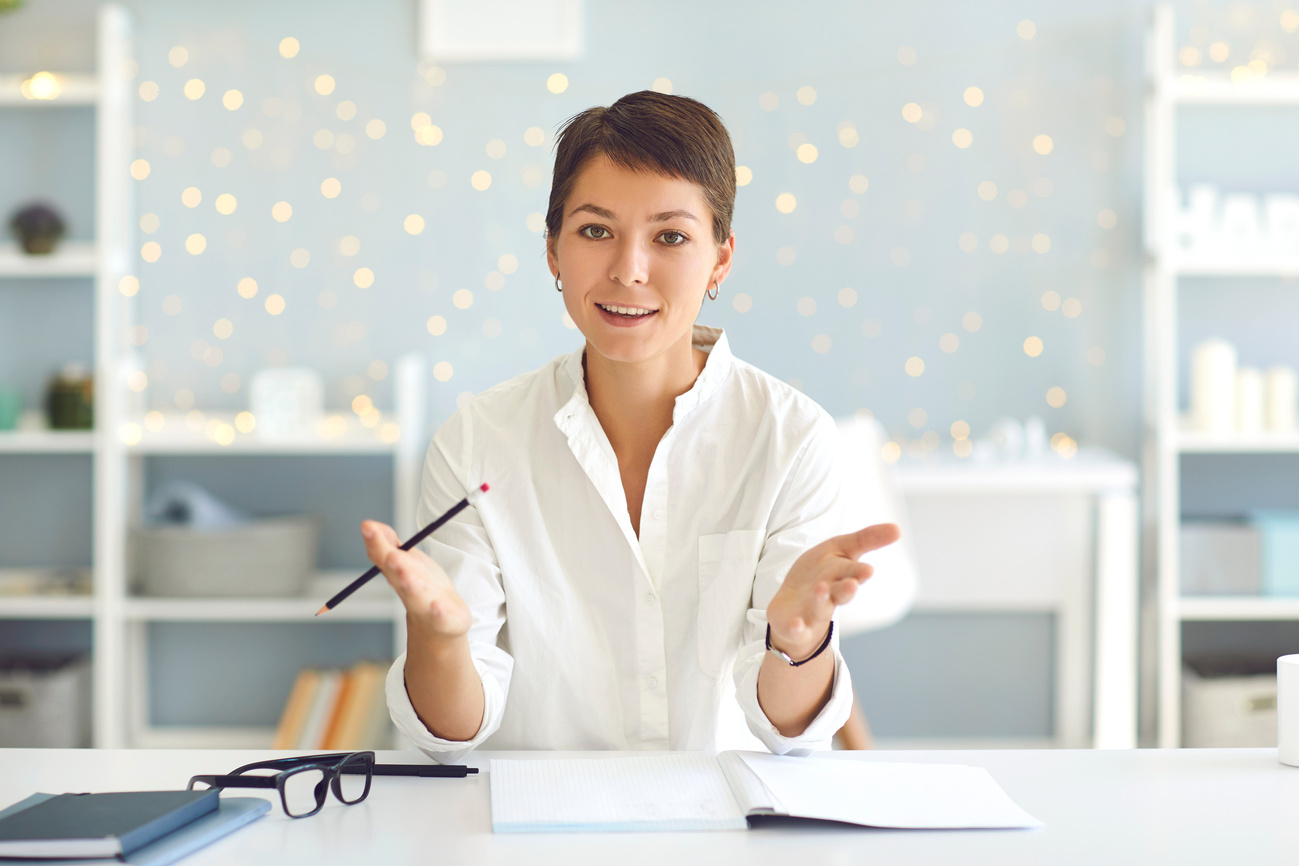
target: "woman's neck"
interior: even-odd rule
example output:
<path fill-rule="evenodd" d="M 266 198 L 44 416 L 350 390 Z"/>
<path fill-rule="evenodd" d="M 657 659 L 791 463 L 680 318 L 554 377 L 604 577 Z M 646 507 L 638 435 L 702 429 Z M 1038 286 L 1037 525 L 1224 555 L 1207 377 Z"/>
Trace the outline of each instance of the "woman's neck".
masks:
<path fill-rule="evenodd" d="M 652 449 L 671 425 L 676 398 L 690 389 L 707 361 L 707 353 L 693 348 L 690 333 L 657 357 L 637 362 L 612 361 L 602 356 L 588 343 L 583 358 L 587 394 L 593 410 L 617 454 L 646 447 Z"/>

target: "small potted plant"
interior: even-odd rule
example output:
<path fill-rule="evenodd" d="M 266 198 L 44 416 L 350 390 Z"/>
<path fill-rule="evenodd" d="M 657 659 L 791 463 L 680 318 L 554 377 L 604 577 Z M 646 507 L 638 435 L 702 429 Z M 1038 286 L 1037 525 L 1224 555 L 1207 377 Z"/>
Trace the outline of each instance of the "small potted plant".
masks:
<path fill-rule="evenodd" d="M 65 233 L 65 225 L 59 213 L 50 206 L 42 203 L 33 203 L 22 208 L 13 215 L 10 222 L 11 231 L 18 237 L 24 250 L 29 254 L 42 255 L 51 253 L 57 242 Z"/>

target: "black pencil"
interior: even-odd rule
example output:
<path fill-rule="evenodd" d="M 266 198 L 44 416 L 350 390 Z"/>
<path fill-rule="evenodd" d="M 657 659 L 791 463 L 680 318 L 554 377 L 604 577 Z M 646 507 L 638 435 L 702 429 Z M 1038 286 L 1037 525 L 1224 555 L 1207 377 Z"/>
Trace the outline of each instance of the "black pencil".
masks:
<path fill-rule="evenodd" d="M 372 767 L 372 775 L 379 776 L 447 777 L 462 778 L 472 774 L 478 774 L 478 768 L 461 765 L 421 764 L 386 764 L 374 763 Z M 361 765 L 348 765 L 340 770 L 345 774 L 362 774 L 367 771 Z"/>
<path fill-rule="evenodd" d="M 454 777 L 459 778 L 478 773 L 478 768 L 461 765 L 413 764 L 376 764 L 373 768 L 373 775 L 432 777 Z"/>
<path fill-rule="evenodd" d="M 425 527 L 400 546 L 403 551 L 409 550 L 465 508 L 474 503 L 480 494 L 488 491 L 488 484 L 484 483 L 451 508 L 444 514 Z M 315 615 L 318 616 L 335 607 L 371 579 L 380 574 L 380 570 L 376 565 L 371 568 L 332 597 Z"/>

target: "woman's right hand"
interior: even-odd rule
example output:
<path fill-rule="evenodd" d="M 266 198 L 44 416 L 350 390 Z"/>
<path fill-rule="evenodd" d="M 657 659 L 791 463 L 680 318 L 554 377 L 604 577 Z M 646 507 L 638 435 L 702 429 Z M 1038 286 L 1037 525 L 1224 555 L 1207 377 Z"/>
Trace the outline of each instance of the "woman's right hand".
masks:
<path fill-rule="evenodd" d="M 472 622 L 470 610 L 443 569 L 417 547 L 407 552 L 400 548 L 401 540 L 393 528 L 379 521 L 365 520 L 360 526 L 369 559 L 380 569 L 401 600 L 407 612 L 408 628 L 424 639 L 454 639 L 466 635 Z"/>

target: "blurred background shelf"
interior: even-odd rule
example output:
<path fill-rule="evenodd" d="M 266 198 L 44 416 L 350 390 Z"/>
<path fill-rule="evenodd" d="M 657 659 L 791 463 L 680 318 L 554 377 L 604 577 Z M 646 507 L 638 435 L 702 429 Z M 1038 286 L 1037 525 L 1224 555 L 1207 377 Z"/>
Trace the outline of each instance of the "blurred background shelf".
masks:
<path fill-rule="evenodd" d="M 93 572 L 87 568 L 0 568 L 0 619 L 88 619 L 94 615 L 94 600 L 90 592 Z"/>
<path fill-rule="evenodd" d="M 131 596 L 124 601 L 124 617 L 131 621 L 176 622 L 269 622 L 312 621 L 324 602 L 358 576 L 358 571 L 325 571 L 318 573 L 302 596 L 295 598 L 261 597 L 235 598 L 170 598 Z M 320 622 L 392 622 L 401 610 L 399 602 L 384 578 L 380 574 L 336 609 L 321 616 Z"/>
<path fill-rule="evenodd" d="M 58 81 L 59 89 L 56 97 L 44 99 L 34 99 L 24 93 L 23 84 L 30 76 L 26 75 L 0 75 L 0 106 L 37 108 L 76 105 L 93 105 L 98 102 L 100 94 L 99 77 L 95 75 L 75 73 L 64 74 L 52 71 Z"/>
<path fill-rule="evenodd" d="M 149 749 L 206 749 L 219 750 L 242 749 L 269 749 L 274 739 L 275 731 L 274 727 L 250 727 L 152 726 L 138 729 L 135 733 L 134 747 Z M 218 755 L 213 755 L 220 771 L 223 759 Z"/>
<path fill-rule="evenodd" d="M 318 435 L 283 438 L 260 437 L 255 428 L 249 433 L 238 432 L 235 412 L 200 412 L 201 422 L 193 429 L 187 422 L 186 413 L 162 413 L 161 429 L 151 430 L 143 418 L 129 422 L 123 435 L 132 454 L 202 454 L 225 453 L 258 454 L 394 454 L 402 447 L 400 418 L 395 413 L 383 413 L 373 427 L 364 427 L 354 415 L 350 419 L 342 414 L 329 415 L 322 424 Z"/>
<path fill-rule="evenodd" d="M 1170 95 L 1173 102 L 1185 105 L 1299 105 L 1299 76 L 1294 73 L 1271 71 L 1265 76 L 1251 76 L 1234 82 L 1228 74 L 1182 74 L 1170 84 Z"/>
<path fill-rule="evenodd" d="M 1181 453 L 1299 453 L 1299 433 L 1291 434 L 1266 433 L 1253 436 L 1225 436 L 1182 429 L 1177 435 L 1176 446 Z"/>
<path fill-rule="evenodd" d="M 1289 278 L 1299 277 L 1299 256 L 1282 259 L 1262 257 L 1247 259 L 1217 257 L 1203 258 L 1205 257 L 1189 258 L 1183 256 L 1175 256 L 1170 267 L 1177 276 L 1188 277 L 1256 277 Z"/>
<path fill-rule="evenodd" d="M 100 262 L 96 245 L 92 242 L 66 241 L 60 243 L 52 253 L 41 255 L 26 254 L 14 243 L 0 243 L 0 278 L 65 277 L 94 277 Z"/>
<path fill-rule="evenodd" d="M 1258 621 L 1299 619 L 1299 598 L 1273 597 L 1222 596 L 1218 597 L 1181 597 L 1177 604 L 1177 615 L 1181 620 L 1218 621 Z"/>
<path fill-rule="evenodd" d="M 13 619 L 88 619 L 94 615 L 94 599 L 88 596 L 54 595 L 0 595 L 0 620 Z"/>
<path fill-rule="evenodd" d="M 15 430 L 13 431 L 0 431 L 0 454 L 7 453 L 25 454 L 40 453 L 93 453 L 95 443 L 95 433 L 91 431 L 39 430 Z"/>

